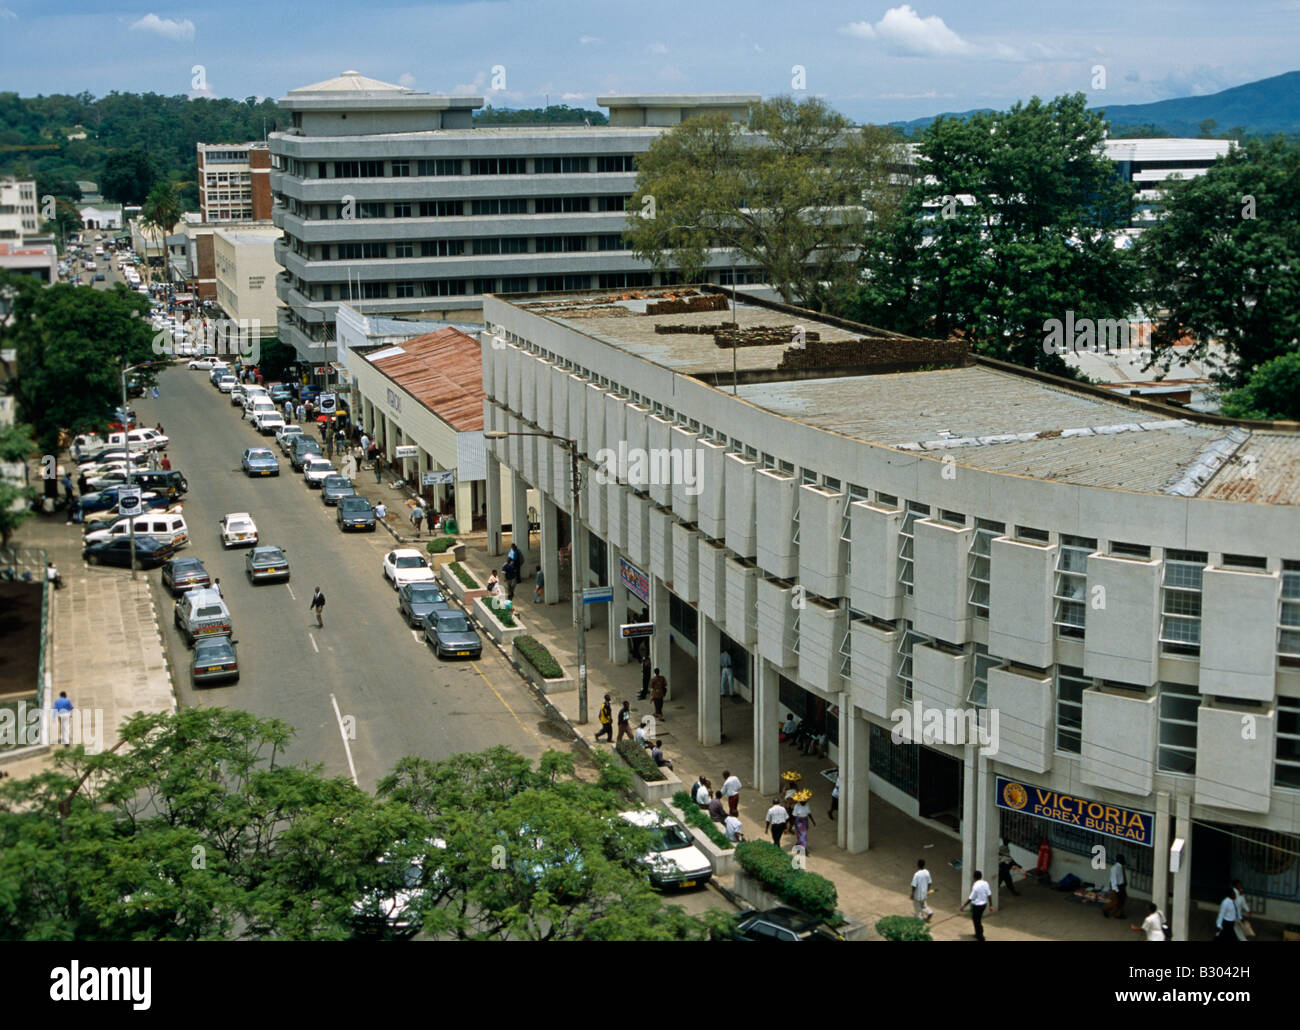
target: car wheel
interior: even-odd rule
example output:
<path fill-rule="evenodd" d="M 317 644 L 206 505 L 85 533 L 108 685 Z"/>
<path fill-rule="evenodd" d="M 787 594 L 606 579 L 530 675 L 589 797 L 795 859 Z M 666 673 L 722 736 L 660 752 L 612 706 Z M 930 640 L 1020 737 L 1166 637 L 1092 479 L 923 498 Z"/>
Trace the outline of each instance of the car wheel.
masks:
<path fill-rule="evenodd" d="M 94 566 L 98 566 L 100 563 L 100 559 L 98 555 L 91 554 L 86 557 L 87 564 Z"/>

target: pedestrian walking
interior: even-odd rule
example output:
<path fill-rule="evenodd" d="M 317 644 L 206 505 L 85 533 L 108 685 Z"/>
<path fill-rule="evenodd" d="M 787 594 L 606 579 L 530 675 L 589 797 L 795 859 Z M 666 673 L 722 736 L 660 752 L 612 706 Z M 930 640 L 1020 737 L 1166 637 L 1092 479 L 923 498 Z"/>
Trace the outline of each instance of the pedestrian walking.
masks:
<path fill-rule="evenodd" d="M 638 696 L 638 700 L 644 700 L 648 698 L 649 694 L 652 671 L 650 659 L 648 652 L 642 655 L 641 664 L 641 690 Z"/>
<path fill-rule="evenodd" d="M 828 813 L 828 818 L 835 819 L 837 816 L 839 801 L 840 779 L 838 769 L 837 769 L 833 788 L 831 794 L 830 807 Z"/>
<path fill-rule="evenodd" d="M 1140 926 L 1130 926 L 1131 930 L 1145 933 L 1146 941 L 1163 941 L 1167 939 L 1164 933 L 1164 918 L 1154 902 L 1149 902 L 1147 915 Z"/>
<path fill-rule="evenodd" d="M 318 586 L 316 587 L 308 609 L 314 611 L 316 618 L 318 627 L 323 627 L 323 611 L 325 604 L 325 596 Z"/>
<path fill-rule="evenodd" d="M 539 565 L 538 571 L 536 576 L 535 587 L 534 604 L 542 603 L 544 599 L 544 573 L 543 568 Z"/>
<path fill-rule="evenodd" d="M 724 769 L 723 774 L 722 794 L 726 798 L 729 808 L 729 814 L 738 815 L 739 796 L 742 786 L 739 777 Z"/>
<path fill-rule="evenodd" d="M 1126 901 L 1126 889 L 1125 860 L 1123 855 L 1118 855 L 1111 868 L 1110 877 L 1111 900 L 1102 910 L 1103 917 L 1108 917 L 1113 913 L 1116 918 L 1124 918 L 1124 913 Z"/>
<path fill-rule="evenodd" d="M 164 452 L 160 464 L 162 471 L 170 471 L 172 466 L 169 457 Z"/>
<path fill-rule="evenodd" d="M 765 817 L 765 822 L 771 834 L 774 845 L 779 847 L 789 816 L 779 797 L 773 797 L 773 802 Z"/>
<path fill-rule="evenodd" d="M 51 583 L 54 589 L 62 589 L 64 585 L 62 578 L 55 565 L 51 562 L 47 561 L 46 574 L 46 580 Z"/>
<path fill-rule="evenodd" d="M 1234 896 L 1237 904 L 1238 918 L 1235 923 L 1234 929 L 1238 940 L 1245 941 L 1255 936 L 1255 932 L 1249 920 L 1250 910 L 1246 897 L 1243 883 L 1239 879 L 1233 881 Z"/>
<path fill-rule="evenodd" d="M 361 451 L 364 455 L 369 450 L 370 444 L 370 440 L 369 435 L 363 432 L 360 437 L 360 441 L 359 442 Z"/>
<path fill-rule="evenodd" d="M 720 658 L 720 687 L 721 697 L 737 696 L 734 691 L 732 669 L 732 658 L 728 651 L 722 650 Z"/>
<path fill-rule="evenodd" d="M 926 868 L 926 861 L 920 858 L 917 862 L 917 869 L 912 878 L 910 892 L 913 905 L 914 918 L 929 922 L 933 915 L 933 911 L 928 904 L 928 897 L 932 891 L 932 875 Z"/>
<path fill-rule="evenodd" d="M 663 703 L 666 696 L 666 678 L 662 676 L 659 669 L 655 668 L 650 684 L 651 697 L 655 710 L 654 714 L 657 719 L 666 721 L 663 715 Z"/>
<path fill-rule="evenodd" d="M 72 742 L 72 717 L 73 707 L 72 703 L 68 698 L 66 692 L 61 691 L 53 706 L 59 725 L 59 742 L 61 746 L 70 746 Z"/>
<path fill-rule="evenodd" d="M 221 586 L 221 582 L 219 578 L 215 578 L 213 584 L 213 589 L 217 592 L 219 597 L 223 596 L 222 595 Z"/>
<path fill-rule="evenodd" d="M 376 484 L 380 484 L 382 480 L 382 460 L 376 453 L 373 465 Z"/>
<path fill-rule="evenodd" d="M 413 508 L 410 515 L 417 537 L 421 534 L 421 525 L 425 515 L 423 508 L 417 503 Z"/>
<path fill-rule="evenodd" d="M 964 902 L 959 911 L 969 906 L 976 939 L 981 942 L 985 940 L 982 924 L 982 920 L 987 911 L 991 915 L 995 910 L 991 903 L 991 887 L 983 877 L 983 872 L 977 868 L 974 872 L 975 878 L 968 900 Z"/>
<path fill-rule="evenodd" d="M 633 737 L 630 714 L 630 702 L 624 699 L 622 706 L 617 715 L 618 731 L 617 741 L 621 741 L 625 737 L 632 741 Z"/>
<path fill-rule="evenodd" d="M 812 815 L 811 807 L 808 803 L 813 795 L 812 789 L 805 788 L 795 793 L 794 798 L 795 802 L 792 812 L 793 823 L 796 836 L 796 845 L 807 855 L 807 832 L 810 825 L 815 825 L 815 820 Z"/>
<path fill-rule="evenodd" d="M 1234 889 L 1230 885 L 1220 905 L 1216 921 L 1217 934 L 1214 940 L 1221 941 L 1237 941 L 1236 926 L 1239 921 L 1240 913 L 1238 908 Z"/>
<path fill-rule="evenodd" d="M 304 422 L 306 415 L 305 406 L 300 402 L 296 408 L 296 419 L 298 423 Z"/>
<path fill-rule="evenodd" d="M 610 694 L 605 694 L 603 703 L 599 713 L 599 721 L 602 727 L 595 736 L 596 741 L 600 741 L 601 737 L 605 736 L 608 741 L 613 743 L 613 725 L 611 705 L 611 698 Z"/>
<path fill-rule="evenodd" d="M 1014 861 L 1011 856 L 1009 843 L 1004 839 L 999 848 L 998 856 L 999 862 L 999 885 L 1004 886 L 1014 895 L 1018 894 L 1015 888 L 1011 871 L 1023 868 Z"/>

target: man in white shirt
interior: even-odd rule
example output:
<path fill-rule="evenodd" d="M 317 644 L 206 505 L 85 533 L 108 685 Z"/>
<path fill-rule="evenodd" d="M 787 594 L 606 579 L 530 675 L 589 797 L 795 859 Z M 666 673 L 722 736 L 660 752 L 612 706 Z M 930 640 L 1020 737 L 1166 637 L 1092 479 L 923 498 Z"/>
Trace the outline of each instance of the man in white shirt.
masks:
<path fill-rule="evenodd" d="M 1155 903 L 1151 901 L 1148 905 L 1148 912 L 1140 927 L 1131 926 L 1132 930 L 1144 932 L 1146 941 L 1162 941 L 1166 940 L 1163 926 L 1164 920 Z"/>
<path fill-rule="evenodd" d="M 742 788 L 740 779 L 728 771 L 723 770 L 724 782 L 721 789 L 729 807 L 729 814 L 738 815 L 739 794 Z"/>
<path fill-rule="evenodd" d="M 741 822 L 737 816 L 728 815 L 724 821 L 724 827 L 727 839 L 732 842 L 738 842 L 743 841 L 743 832 Z"/>
<path fill-rule="evenodd" d="M 1119 855 L 1112 866 L 1110 873 L 1110 888 L 1112 896 L 1110 903 L 1103 908 L 1102 913 L 1105 918 L 1113 914 L 1118 918 L 1124 918 L 1124 912 L 1126 901 L 1126 876 L 1125 861 L 1123 855 Z"/>
<path fill-rule="evenodd" d="M 917 863 L 917 870 L 911 881 L 911 895 L 913 903 L 914 917 L 929 922 L 934 912 L 928 905 L 927 900 L 931 891 L 932 875 L 925 867 L 926 863 L 924 859 L 919 859 Z"/>
<path fill-rule="evenodd" d="M 1234 896 L 1238 917 L 1234 925 L 1236 936 L 1239 941 L 1245 941 L 1249 939 L 1249 935 L 1244 931 L 1251 911 L 1244 891 L 1244 886 L 1240 880 L 1235 880 L 1233 884 Z"/>
<path fill-rule="evenodd" d="M 789 814 L 779 798 L 774 796 L 772 805 L 766 814 L 765 821 L 772 835 L 773 843 L 779 847 L 781 842 L 781 838 L 784 833 Z"/>
<path fill-rule="evenodd" d="M 374 513 L 377 520 L 382 520 L 386 519 L 387 513 L 386 505 L 381 501 L 374 506 Z"/>
<path fill-rule="evenodd" d="M 1236 926 L 1240 915 L 1237 904 L 1234 889 L 1230 887 L 1220 906 L 1216 921 L 1218 933 L 1215 939 L 1219 941 L 1237 941 Z"/>
<path fill-rule="evenodd" d="M 976 940 L 985 941 L 982 925 L 982 919 L 986 911 L 992 914 L 995 910 L 991 903 L 991 888 L 987 881 L 983 879 L 983 872 L 977 868 L 974 872 L 974 880 L 968 900 L 960 908 L 964 910 L 969 904 L 971 910 L 971 914 Z"/>

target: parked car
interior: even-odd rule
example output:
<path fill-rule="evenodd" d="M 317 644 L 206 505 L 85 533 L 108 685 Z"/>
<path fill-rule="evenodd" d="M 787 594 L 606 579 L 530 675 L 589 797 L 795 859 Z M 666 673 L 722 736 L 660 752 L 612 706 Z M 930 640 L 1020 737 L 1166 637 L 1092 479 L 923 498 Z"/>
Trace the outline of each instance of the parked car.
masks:
<path fill-rule="evenodd" d="M 421 629 L 427 616 L 438 610 L 455 611 L 438 586 L 431 582 L 420 582 L 403 585 L 398 592 L 398 609 L 406 623 L 413 628 Z"/>
<path fill-rule="evenodd" d="M 400 548 L 388 552 L 383 559 L 382 574 L 392 585 L 395 590 L 409 583 L 433 581 L 434 572 L 424 555 L 419 550 L 412 548 Z"/>
<path fill-rule="evenodd" d="M 83 533 L 96 529 L 103 528 L 117 521 L 124 516 L 120 509 L 120 504 L 109 508 L 83 515 Z M 150 494 L 145 499 L 141 507 L 142 511 L 165 511 L 171 513 L 178 513 L 182 512 L 182 506 L 169 501 L 166 498 Z"/>
<path fill-rule="evenodd" d="M 125 568 L 129 568 L 131 563 L 131 540 L 125 536 L 90 545 L 83 549 L 83 559 L 90 565 L 108 565 Z M 173 550 L 171 546 L 148 536 L 136 536 L 135 542 L 136 567 L 140 569 L 156 568 L 171 557 Z"/>
<path fill-rule="evenodd" d="M 483 642 L 464 614 L 456 610 L 449 609 L 432 611 L 424 621 L 424 637 L 439 658 L 456 657 L 481 658 Z"/>
<path fill-rule="evenodd" d="M 834 941 L 843 939 L 822 926 L 819 918 L 789 907 L 782 906 L 762 911 L 749 910 L 741 913 L 736 922 L 734 940 L 745 941 Z"/>
<path fill-rule="evenodd" d="M 162 565 L 162 584 L 173 597 L 190 590 L 206 588 L 211 585 L 211 577 L 200 559 L 192 557 L 170 559 Z"/>
<path fill-rule="evenodd" d="M 237 383 L 236 377 L 232 374 L 226 373 L 216 383 L 217 389 L 221 392 L 227 394 L 231 392 Z"/>
<path fill-rule="evenodd" d="M 134 480 L 136 484 L 174 500 L 185 494 L 188 490 L 188 481 L 180 470 L 147 470 L 137 471 L 134 475 Z"/>
<path fill-rule="evenodd" d="M 271 386 L 268 391 L 271 400 L 282 406 L 285 400 L 291 399 L 293 395 L 292 389 L 286 384 L 278 383 Z"/>
<path fill-rule="evenodd" d="M 189 591 L 178 599 L 174 607 L 174 623 L 190 647 L 199 637 L 223 634 L 230 637 L 233 628 L 230 613 L 218 589 L 209 588 Z"/>
<path fill-rule="evenodd" d="M 696 846 L 694 839 L 682 824 L 656 809 L 639 809 L 620 813 L 620 817 L 626 821 L 649 831 L 651 838 L 651 850 L 641 861 L 648 874 L 652 886 L 658 889 L 682 889 L 699 886 L 707 882 L 712 877 L 712 867 L 707 856 Z"/>
<path fill-rule="evenodd" d="M 336 506 L 336 519 L 338 527 L 342 532 L 350 529 L 363 529 L 374 532 L 376 528 L 376 521 L 373 507 L 363 498 L 359 496 L 349 496 L 341 499 Z"/>
<path fill-rule="evenodd" d="M 226 634 L 201 637 L 195 641 L 191 669 L 192 681 L 195 686 L 216 681 L 238 681 L 240 675 L 235 642 Z"/>
<path fill-rule="evenodd" d="M 321 485 L 322 501 L 327 506 L 336 505 L 342 497 L 355 495 L 355 488 L 351 480 L 346 476 L 339 474 L 326 476 Z"/>
<path fill-rule="evenodd" d="M 211 370 L 219 363 L 216 359 L 209 356 L 193 357 L 187 364 L 187 368 L 193 370 Z"/>
<path fill-rule="evenodd" d="M 241 467 L 248 476 L 278 476 L 280 472 L 279 463 L 272 451 L 266 448 L 246 448 L 241 458 Z"/>
<path fill-rule="evenodd" d="M 118 504 L 118 492 L 122 487 L 110 487 L 103 490 L 82 495 L 81 502 L 83 512 L 87 514 L 116 508 Z M 145 492 L 142 496 L 142 506 L 147 508 L 168 505 L 168 499 L 152 492 Z"/>
<path fill-rule="evenodd" d="M 209 373 L 209 380 L 215 387 L 221 379 L 228 375 L 233 379 L 234 377 L 233 372 L 229 363 L 222 360 L 214 361 Z"/>
<path fill-rule="evenodd" d="M 303 434 L 290 439 L 290 460 L 295 471 L 302 471 L 304 462 L 308 455 L 323 456 L 320 443 L 315 439 Z"/>
<path fill-rule="evenodd" d="M 256 546 L 246 555 L 245 566 L 249 580 L 254 584 L 268 580 L 283 580 L 287 582 L 290 578 L 290 569 L 287 556 L 282 548 L 274 546 Z"/>
<path fill-rule="evenodd" d="M 284 416 L 274 409 L 274 408 L 258 410 L 252 420 L 256 429 L 263 435 L 272 435 L 285 426 Z"/>
<path fill-rule="evenodd" d="M 321 488 L 325 479 L 338 474 L 338 470 L 329 460 L 319 456 L 313 456 L 305 459 L 302 470 L 305 482 L 309 488 Z"/>
<path fill-rule="evenodd" d="M 303 434 L 303 428 L 298 425 L 286 424 L 275 431 L 275 438 L 283 454 L 288 456 L 293 438 Z"/>
<path fill-rule="evenodd" d="M 225 514 L 219 522 L 223 545 L 227 549 L 236 546 L 256 546 L 259 541 L 259 534 L 255 523 L 250 514 L 245 512 Z"/>
<path fill-rule="evenodd" d="M 105 525 L 97 526 L 85 532 L 83 541 L 88 545 L 120 537 L 129 537 L 133 524 L 136 537 L 151 536 L 178 549 L 189 542 L 188 528 L 182 515 L 163 512 L 146 512 L 132 516 L 124 515 Z"/>
<path fill-rule="evenodd" d="M 83 474 L 88 477 L 128 467 L 127 451 L 121 448 L 104 448 L 82 457 L 77 466 L 78 476 Z M 137 469 L 148 466 L 149 456 L 147 452 L 137 450 L 133 448 L 128 463 Z"/>

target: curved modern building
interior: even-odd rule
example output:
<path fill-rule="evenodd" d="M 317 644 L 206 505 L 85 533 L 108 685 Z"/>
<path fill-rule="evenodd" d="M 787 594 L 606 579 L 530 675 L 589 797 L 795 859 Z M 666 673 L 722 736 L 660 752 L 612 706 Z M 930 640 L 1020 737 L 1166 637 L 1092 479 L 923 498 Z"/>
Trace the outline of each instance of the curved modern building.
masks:
<path fill-rule="evenodd" d="M 964 870 L 995 868 L 999 837 L 1009 839 L 1026 865 L 1043 839 L 1055 849 L 1053 867 L 1096 881 L 1095 847 L 1127 857 L 1132 893 L 1172 899 L 1176 933 L 1185 937 L 1189 905 L 1218 901 L 1229 877 L 1240 879 L 1273 920 L 1300 916 L 1300 425 L 1240 424 L 1102 390 L 969 355 L 962 344 L 920 340 L 744 298 L 733 325 L 725 293 L 648 290 L 484 298 L 483 377 L 487 429 L 573 439 L 583 460 L 579 554 L 589 557 L 589 582 L 615 588 L 607 623 L 611 658 L 628 659 L 616 628 L 648 609 L 655 666 L 695 665 L 696 731 L 706 746 L 720 739 L 719 656 L 729 652 L 740 692 L 753 706 L 754 785 L 769 795 L 778 783 L 777 724 L 788 708 L 825 727 L 841 777 L 840 845 L 856 853 L 871 840 L 870 793 L 961 839 Z M 487 484 L 500 461 L 512 473 L 513 525 L 525 524 L 527 487 L 540 492 L 541 561 L 553 600 L 572 509 L 567 447 L 533 435 L 491 441 Z M 490 549 L 499 552 L 502 511 L 488 486 Z"/>

